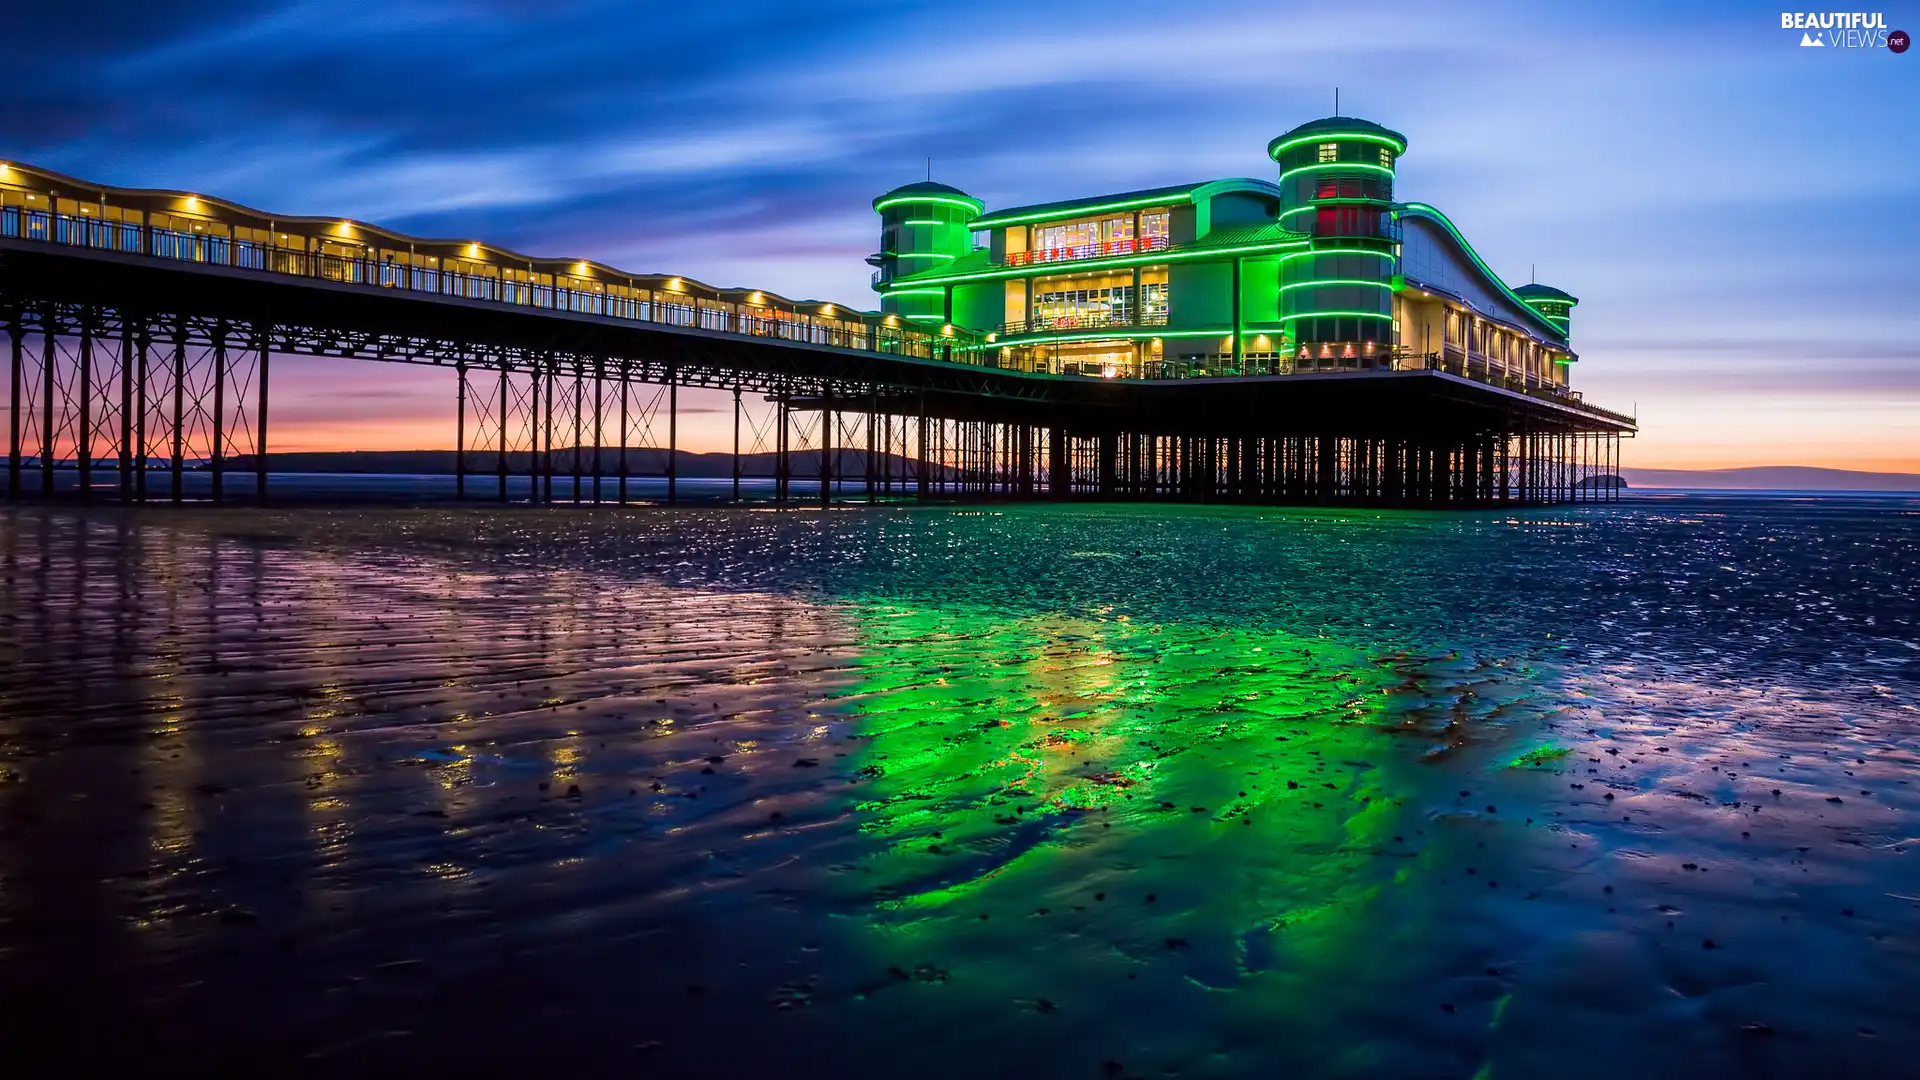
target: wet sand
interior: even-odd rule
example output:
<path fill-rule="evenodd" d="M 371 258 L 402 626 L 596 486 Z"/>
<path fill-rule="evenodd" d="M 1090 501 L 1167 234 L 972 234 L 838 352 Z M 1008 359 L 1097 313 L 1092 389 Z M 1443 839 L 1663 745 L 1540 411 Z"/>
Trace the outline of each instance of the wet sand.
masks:
<path fill-rule="evenodd" d="M 1914 503 L 1690 498 L 1514 516 L 1152 508 L 862 509 L 837 512 L 0 510 L 0 1038 L 21 1055 L 76 1065 L 291 1074 L 421 1070 L 682 1076 L 1767 1076 L 1905 1074 L 1920 1047 L 1909 989 L 1920 974 L 1920 836 L 1914 762 L 1920 660 Z"/>

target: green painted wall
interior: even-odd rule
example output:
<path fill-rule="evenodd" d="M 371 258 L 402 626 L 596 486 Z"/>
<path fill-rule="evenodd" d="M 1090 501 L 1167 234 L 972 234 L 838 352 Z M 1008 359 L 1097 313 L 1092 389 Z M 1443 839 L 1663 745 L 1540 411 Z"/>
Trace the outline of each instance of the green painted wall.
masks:
<path fill-rule="evenodd" d="M 1244 329 L 1279 329 L 1279 260 L 1277 256 L 1268 258 L 1249 258 L 1242 263 L 1242 325 Z"/>
<path fill-rule="evenodd" d="M 956 285 L 954 289 L 953 322 L 957 326 L 984 333 L 993 330 L 1004 320 L 1006 284 L 1000 281 Z"/>
<path fill-rule="evenodd" d="M 1174 263 L 1169 266 L 1169 329 L 1223 328 L 1229 325 L 1231 317 L 1231 264 L 1226 261 L 1214 262 Z"/>

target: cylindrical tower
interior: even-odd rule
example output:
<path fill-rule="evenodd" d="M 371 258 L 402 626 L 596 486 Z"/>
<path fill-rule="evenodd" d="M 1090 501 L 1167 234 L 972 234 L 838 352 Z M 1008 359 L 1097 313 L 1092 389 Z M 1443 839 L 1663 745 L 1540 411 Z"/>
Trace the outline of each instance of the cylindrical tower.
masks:
<path fill-rule="evenodd" d="M 883 219 L 879 251 L 867 260 L 878 268 L 872 278 L 873 287 L 882 295 L 881 311 L 917 322 L 944 322 L 946 318 L 944 289 L 932 287 L 922 289 L 892 284 L 897 278 L 943 268 L 973 250 L 970 223 L 983 212 L 984 203 L 949 185 L 928 181 L 904 185 L 874 199 L 873 206 Z"/>
<path fill-rule="evenodd" d="M 1579 302 L 1577 298 L 1561 290 L 1535 283 L 1514 288 L 1514 293 L 1560 330 L 1570 341 L 1570 318 L 1572 309 Z"/>
<path fill-rule="evenodd" d="M 1393 346 L 1392 302 L 1398 228 L 1391 213 L 1395 164 L 1407 147 L 1405 136 L 1369 121 L 1348 117 L 1329 117 L 1300 125 L 1271 141 L 1267 150 L 1280 169 L 1281 224 L 1311 237 L 1308 248 L 1284 256 L 1280 264 L 1280 313 L 1299 359 L 1385 359 Z"/>

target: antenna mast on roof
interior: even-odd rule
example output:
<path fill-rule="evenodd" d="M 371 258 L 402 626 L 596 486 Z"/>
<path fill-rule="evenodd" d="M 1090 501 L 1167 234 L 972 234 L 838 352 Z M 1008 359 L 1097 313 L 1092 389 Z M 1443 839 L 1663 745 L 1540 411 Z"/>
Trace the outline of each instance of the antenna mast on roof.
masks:
<path fill-rule="evenodd" d="M 931 173 L 930 155 L 926 160 L 926 178 L 930 183 Z"/>
<path fill-rule="evenodd" d="M 1530 283 L 1534 283 L 1537 284 L 1537 264 L 1530 264 Z"/>
<path fill-rule="evenodd" d="M 1336 118 L 1340 115 L 1339 98 L 1339 89 L 1336 85 L 1334 89 L 1334 107 L 1333 114 Z"/>

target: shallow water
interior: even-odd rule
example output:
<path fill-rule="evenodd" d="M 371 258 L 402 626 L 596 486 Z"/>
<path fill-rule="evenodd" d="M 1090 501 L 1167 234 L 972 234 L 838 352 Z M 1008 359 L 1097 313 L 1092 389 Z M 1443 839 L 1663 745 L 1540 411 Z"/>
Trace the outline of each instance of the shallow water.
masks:
<path fill-rule="evenodd" d="M 1909 990 L 1920 971 L 1920 801 L 1913 758 L 1920 711 L 1920 500 L 1673 497 L 1514 515 L 1152 507 L 863 508 L 837 511 L 380 509 L 0 511 L 0 1038 L 67 1063 L 334 1073 L 419 1067 L 690 1076 L 1777 1076 L 1905 1073 L 1920 1047 Z"/>

